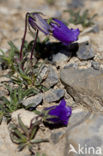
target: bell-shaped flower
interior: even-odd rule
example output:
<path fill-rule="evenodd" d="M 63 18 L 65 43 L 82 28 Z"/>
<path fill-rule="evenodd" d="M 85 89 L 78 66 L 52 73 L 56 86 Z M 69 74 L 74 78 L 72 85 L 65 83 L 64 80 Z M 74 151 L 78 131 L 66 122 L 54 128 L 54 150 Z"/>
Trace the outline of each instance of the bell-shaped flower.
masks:
<path fill-rule="evenodd" d="M 28 20 L 30 26 L 31 26 L 35 31 L 36 29 L 41 31 L 46 35 L 48 35 L 49 34 L 50 26 L 42 16 L 44 15 L 41 13 L 35 12 L 33 13 L 29 13 Z"/>
<path fill-rule="evenodd" d="M 63 99 L 62 99 L 59 105 L 52 106 L 44 109 L 42 114 L 43 118 L 43 121 L 50 124 L 57 124 L 55 125 L 61 124 L 67 126 L 68 122 L 69 119 L 72 113 L 72 110 L 70 106 L 66 106 L 66 101 Z"/>
<path fill-rule="evenodd" d="M 73 28 L 70 29 L 61 21 L 57 19 L 53 18 L 50 23 L 52 31 L 52 35 L 57 39 L 59 40 L 66 45 L 67 45 L 73 42 L 78 40 L 78 37 L 80 33 L 79 29 L 71 29 Z"/>

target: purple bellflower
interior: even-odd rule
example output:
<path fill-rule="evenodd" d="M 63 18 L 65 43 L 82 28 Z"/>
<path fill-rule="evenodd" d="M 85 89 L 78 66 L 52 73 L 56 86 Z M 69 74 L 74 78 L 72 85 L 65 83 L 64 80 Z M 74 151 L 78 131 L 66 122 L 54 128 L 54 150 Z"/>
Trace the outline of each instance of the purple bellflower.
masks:
<path fill-rule="evenodd" d="M 28 17 L 28 21 L 30 26 L 35 30 L 36 30 L 36 29 L 41 31 L 42 32 L 46 35 L 50 35 L 50 34 L 54 37 L 59 40 L 66 45 L 67 45 L 77 40 L 78 40 L 79 33 L 80 33 L 79 29 L 72 29 L 72 28 L 70 29 L 61 21 L 57 19 L 53 18 L 51 18 L 47 19 L 47 20 L 42 17 L 43 14 L 41 13 L 31 13 Z"/>
<path fill-rule="evenodd" d="M 34 42 L 31 53 L 31 57 L 30 57 L 32 61 L 33 52 L 36 45 L 37 38 L 38 36 L 38 32 L 40 31 L 44 33 L 46 35 L 51 35 L 66 45 L 67 45 L 77 40 L 80 32 L 79 29 L 69 29 L 63 22 L 59 20 L 54 18 L 44 19 L 43 14 L 39 12 L 35 12 L 31 13 L 27 13 L 25 17 L 25 29 L 23 38 L 21 47 L 20 52 L 20 61 L 22 61 L 23 57 L 23 48 L 26 35 L 27 30 L 27 26 L 31 32 L 31 26 L 36 32 L 36 33 L 35 37 Z"/>
<path fill-rule="evenodd" d="M 43 112 L 43 118 L 44 122 L 46 122 L 52 124 L 57 124 L 55 125 L 61 124 L 67 126 L 70 115 L 71 117 L 72 111 L 72 110 L 70 106 L 66 106 L 66 101 L 63 99 L 62 99 L 59 105 L 52 106 L 44 109 Z"/>
<path fill-rule="evenodd" d="M 73 28 L 70 29 L 61 21 L 57 19 L 54 18 L 50 23 L 52 31 L 53 36 L 57 39 L 59 40 L 66 45 L 67 45 L 77 40 L 78 40 L 79 33 L 80 33 L 79 29 L 71 29 Z"/>
<path fill-rule="evenodd" d="M 31 28 L 32 27 L 36 32 L 36 33 L 33 46 L 32 48 L 31 55 L 30 59 L 32 60 L 33 52 L 36 45 L 37 38 L 38 36 L 38 32 L 40 31 L 44 33 L 45 35 L 49 35 L 50 31 L 49 33 L 50 27 L 50 26 L 42 16 L 43 16 L 43 14 L 39 12 L 36 12 L 32 13 L 27 13 L 25 17 L 25 27 L 24 34 L 21 47 L 20 52 L 20 61 L 22 61 L 23 57 L 23 48 L 26 35 L 27 31 L 27 26 L 32 33 Z"/>
<path fill-rule="evenodd" d="M 50 27 L 48 23 L 47 23 L 45 19 L 44 20 L 42 16 L 44 15 L 41 13 L 31 13 L 28 17 L 28 21 L 30 26 L 35 30 L 36 30 L 36 29 L 41 31 L 42 32 L 46 35 L 48 35 L 50 32 L 49 33 Z"/>

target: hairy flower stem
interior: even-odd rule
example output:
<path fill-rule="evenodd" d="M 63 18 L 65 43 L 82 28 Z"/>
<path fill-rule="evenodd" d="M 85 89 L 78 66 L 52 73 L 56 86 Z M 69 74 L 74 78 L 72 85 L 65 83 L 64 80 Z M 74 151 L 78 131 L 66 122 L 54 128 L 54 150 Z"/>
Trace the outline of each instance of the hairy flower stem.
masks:
<path fill-rule="evenodd" d="M 23 48 L 26 35 L 27 29 L 27 25 L 29 13 L 26 13 L 25 20 L 25 26 L 24 35 L 22 41 L 22 43 L 20 51 L 20 61 L 24 60 L 23 59 Z"/>
<path fill-rule="evenodd" d="M 34 41 L 34 43 L 32 49 L 30 59 L 32 63 L 33 52 L 36 45 L 37 37 L 38 37 L 38 33 L 39 31 L 37 29 L 36 35 Z"/>

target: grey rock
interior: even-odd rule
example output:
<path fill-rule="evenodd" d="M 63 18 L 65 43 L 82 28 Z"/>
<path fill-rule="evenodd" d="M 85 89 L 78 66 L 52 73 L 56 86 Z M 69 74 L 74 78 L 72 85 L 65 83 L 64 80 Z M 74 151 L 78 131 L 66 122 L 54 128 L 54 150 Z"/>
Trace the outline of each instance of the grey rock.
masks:
<path fill-rule="evenodd" d="M 47 78 L 44 82 L 43 85 L 48 88 L 52 87 L 53 86 L 58 83 L 58 76 L 56 70 L 51 66 L 49 66 L 48 69 L 48 74 Z"/>
<path fill-rule="evenodd" d="M 92 66 L 95 70 L 99 70 L 100 68 L 100 63 L 93 61 L 91 63 L 91 68 Z"/>
<path fill-rule="evenodd" d="M 54 144 L 58 143 L 58 142 L 61 136 L 62 137 L 64 133 L 63 131 L 57 131 L 59 132 L 54 132 L 52 133 L 50 139 L 51 137 L 51 139 Z"/>
<path fill-rule="evenodd" d="M 31 107 L 35 108 L 36 107 L 42 102 L 43 98 L 43 97 L 42 93 L 40 93 L 36 95 L 23 100 L 22 103 L 25 107 Z"/>
<path fill-rule="evenodd" d="M 55 63 L 58 63 L 62 61 L 62 62 L 70 60 L 68 59 L 70 58 L 66 55 L 64 54 L 66 53 L 62 53 L 58 52 L 58 53 L 53 55 L 52 61 Z"/>
<path fill-rule="evenodd" d="M 48 67 L 47 66 L 43 66 L 41 70 L 41 74 L 40 72 L 39 76 L 42 80 L 46 78 L 47 77 Z"/>
<path fill-rule="evenodd" d="M 76 103 L 78 104 L 78 103 L 85 106 L 94 111 L 100 110 L 98 111 L 103 111 L 103 78 L 103 73 L 102 71 L 94 70 L 93 68 L 83 69 L 76 69 L 72 67 L 71 67 L 67 69 L 62 69 L 60 75 L 61 80 L 64 84 L 66 88 L 68 93 L 72 96 Z"/>
<path fill-rule="evenodd" d="M 73 111 L 72 109 L 72 114 L 69 120 L 68 129 L 69 131 L 73 129 L 77 126 L 84 122 L 87 118 L 88 119 L 91 114 L 92 113 L 87 110 L 89 109 L 84 109 L 80 107 L 75 108 Z"/>
<path fill-rule="evenodd" d="M 53 138 L 52 140 L 50 139 L 49 138 L 50 142 L 48 143 L 44 143 L 41 147 L 41 151 L 45 151 L 46 156 L 65 156 L 67 155 L 64 155 L 65 145 L 65 137 L 63 137 L 62 133 L 63 130 L 61 130 L 61 132 L 53 132 L 58 134 L 56 135 L 57 134 L 53 134 L 57 136 L 51 136 L 53 137 L 51 138 L 56 137 L 58 141 L 57 142 L 53 142 Z M 50 136 L 51 134 L 51 133 L 47 135 L 47 131 L 45 134 L 45 136 Z"/>
<path fill-rule="evenodd" d="M 37 81 L 42 81 L 47 78 L 48 72 L 48 66 L 44 64 L 42 66 L 42 64 L 37 67 L 39 68 L 35 68 L 33 71 L 34 74 L 37 74 Z"/>
<path fill-rule="evenodd" d="M 76 63 L 72 63 L 70 64 L 66 64 L 64 67 L 64 69 L 69 69 L 67 68 L 72 67 L 76 69 L 78 68 L 78 64 Z"/>
<path fill-rule="evenodd" d="M 99 113 L 93 113 L 87 112 L 88 116 L 83 116 L 84 111 L 80 112 L 75 112 L 71 117 L 70 121 L 68 125 L 66 136 L 66 140 L 65 155 L 68 156 L 79 156 L 77 155 L 84 156 L 84 155 L 86 156 L 90 155 L 91 156 L 103 155 L 103 148 L 102 150 L 103 144 L 103 137 L 102 133 L 103 129 L 103 113 L 97 112 Z M 70 153 L 70 151 L 72 148 L 73 146 L 77 153 L 76 153 L 72 151 Z M 78 120 L 78 115 L 80 116 L 81 113 L 81 119 L 80 119 Z M 81 148 L 83 149 L 81 151 L 80 148 Z M 90 150 L 88 149 L 93 148 Z M 76 119 L 77 122 L 75 122 Z M 72 128 L 71 126 L 72 123 Z M 85 147 L 83 148 L 81 147 Z M 80 123 L 79 121 L 80 120 Z M 73 122 L 74 121 L 74 124 Z"/>
<path fill-rule="evenodd" d="M 56 44 L 55 43 L 52 47 L 52 52 L 53 50 L 52 57 L 52 62 L 58 64 L 62 62 L 64 62 L 68 61 L 71 57 L 72 54 L 69 47 L 67 46 L 65 46 L 60 43 Z"/>
<path fill-rule="evenodd" d="M 77 54 L 77 57 L 81 60 L 86 60 L 91 59 L 95 56 L 94 51 L 90 44 L 88 43 L 81 43 L 83 44 L 79 44 L 79 48 L 76 54 Z"/>
<path fill-rule="evenodd" d="M 59 100 L 63 97 L 65 93 L 64 89 L 50 89 L 49 91 L 45 92 L 44 97 L 43 96 L 44 101 L 49 103 L 54 102 Z"/>

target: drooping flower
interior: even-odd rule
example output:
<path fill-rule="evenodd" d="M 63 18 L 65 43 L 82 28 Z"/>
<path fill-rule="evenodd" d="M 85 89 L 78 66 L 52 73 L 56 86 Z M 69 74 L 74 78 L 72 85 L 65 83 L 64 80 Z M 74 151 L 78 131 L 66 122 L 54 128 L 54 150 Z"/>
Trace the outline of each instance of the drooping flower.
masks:
<path fill-rule="evenodd" d="M 44 15 L 41 13 L 35 12 L 33 13 L 29 13 L 28 20 L 30 26 L 35 30 L 36 30 L 36 29 L 41 31 L 46 35 L 50 34 L 49 33 L 50 27 L 48 23 L 47 23 L 45 19 L 44 20 L 42 16 Z"/>
<path fill-rule="evenodd" d="M 31 55 L 30 57 L 32 63 L 33 52 L 35 48 L 37 39 L 38 37 L 38 32 L 40 31 L 44 33 L 45 35 L 49 35 L 50 31 L 49 33 L 50 27 L 50 26 L 46 21 L 43 17 L 42 19 L 42 16 L 43 14 L 39 12 L 35 12 L 31 13 L 28 12 L 26 15 L 25 20 L 25 27 L 24 34 L 21 47 L 20 52 L 20 59 L 22 62 L 23 56 L 23 48 L 26 35 L 27 30 L 27 26 L 29 28 L 30 32 L 32 32 L 31 30 L 31 26 L 36 32 L 36 33 L 33 46 L 31 51 Z M 22 68 L 23 70 L 23 67 Z"/>
<path fill-rule="evenodd" d="M 79 29 L 71 29 L 73 28 L 70 29 L 61 21 L 57 19 L 53 18 L 51 22 L 50 23 L 52 31 L 52 33 L 55 38 L 59 40 L 66 45 L 67 45 L 77 40 L 78 40 L 79 33 L 80 33 Z"/>
<path fill-rule="evenodd" d="M 62 42 L 66 45 L 67 45 L 77 40 L 80 32 L 79 29 L 72 29 L 72 28 L 70 29 L 61 21 L 57 19 L 53 18 L 51 18 L 47 19 L 47 20 L 42 17 L 44 15 L 41 13 L 36 12 L 32 13 L 29 13 L 28 20 L 30 26 L 35 30 L 36 30 L 36 29 L 41 31 L 46 35 L 50 35 L 50 34 L 54 37 Z"/>
<path fill-rule="evenodd" d="M 43 116 L 44 122 L 45 122 L 58 125 L 59 124 L 61 124 L 67 126 L 68 122 L 69 119 L 72 113 L 72 110 L 70 106 L 66 106 L 66 101 L 63 99 L 62 99 L 59 105 L 52 106 L 44 109 L 43 112 Z"/>
<path fill-rule="evenodd" d="M 63 22 L 59 20 L 54 18 L 44 19 L 43 14 L 39 12 L 35 12 L 31 13 L 27 12 L 29 13 L 26 13 L 25 20 L 25 28 L 23 37 L 21 46 L 20 51 L 20 61 L 24 60 L 23 59 L 23 51 L 24 43 L 26 36 L 27 31 L 27 27 L 29 27 L 29 29 L 32 33 L 31 28 L 32 27 L 36 32 L 36 33 L 33 46 L 31 51 L 31 55 L 30 57 L 32 63 L 32 59 L 34 48 L 35 50 L 36 43 L 38 36 L 38 32 L 40 31 L 44 33 L 46 35 L 51 35 L 57 39 L 59 40 L 66 45 L 67 45 L 77 40 L 80 32 L 79 29 L 69 29 Z M 23 67 L 22 68 L 23 70 Z"/>

